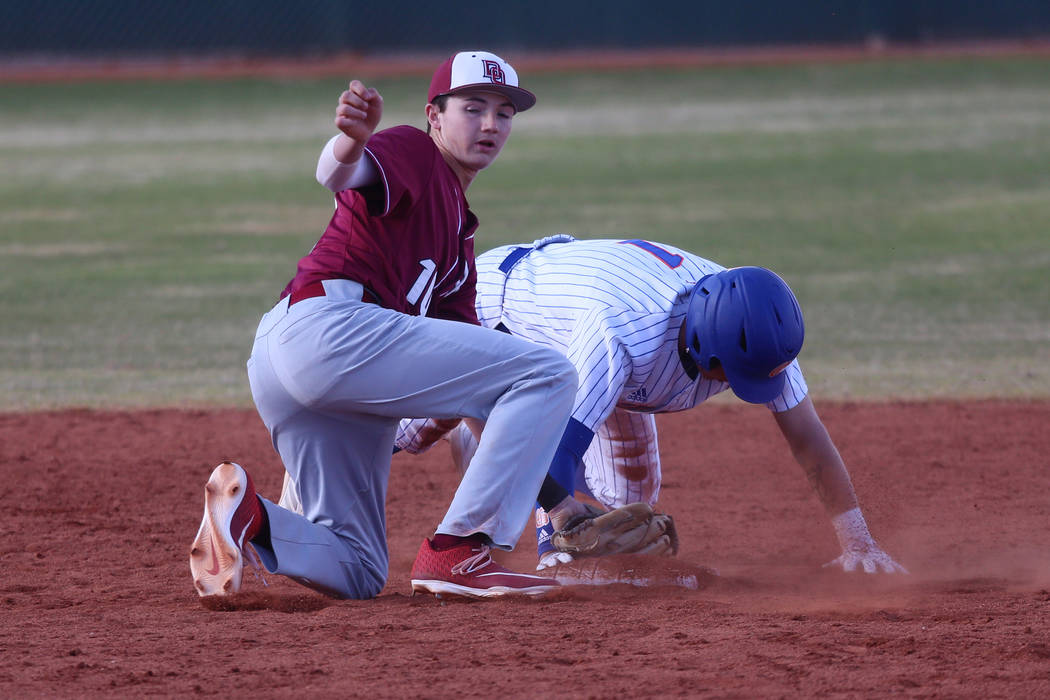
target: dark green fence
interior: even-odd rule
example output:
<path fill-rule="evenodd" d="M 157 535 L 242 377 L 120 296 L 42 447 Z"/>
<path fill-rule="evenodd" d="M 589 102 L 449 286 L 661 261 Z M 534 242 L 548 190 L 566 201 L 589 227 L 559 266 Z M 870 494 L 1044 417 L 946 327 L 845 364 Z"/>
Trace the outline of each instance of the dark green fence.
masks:
<path fill-rule="evenodd" d="M 1050 37 L 1050 0 L 826 0 L 709 2 L 630 2 L 623 0 L 588 2 L 529 0 L 522 2 L 457 2 L 304 0 L 0 0 L 0 55 L 49 54 L 70 55 L 188 53 L 306 54 L 339 51 L 430 51 L 469 46 L 499 49 L 709 47 L 814 43 L 853 43 L 877 38 L 890 42 L 953 41 L 983 39 L 1029 39 Z"/>

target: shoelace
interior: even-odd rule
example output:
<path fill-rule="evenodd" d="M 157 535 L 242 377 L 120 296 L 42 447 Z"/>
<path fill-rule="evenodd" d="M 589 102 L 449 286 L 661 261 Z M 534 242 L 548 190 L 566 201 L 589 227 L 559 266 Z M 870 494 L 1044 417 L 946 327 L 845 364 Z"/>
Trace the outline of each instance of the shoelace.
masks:
<path fill-rule="evenodd" d="M 482 545 L 478 553 L 459 562 L 451 567 L 451 573 L 458 575 L 469 574 L 490 564 L 493 561 L 489 555 L 490 549 L 489 545 Z"/>

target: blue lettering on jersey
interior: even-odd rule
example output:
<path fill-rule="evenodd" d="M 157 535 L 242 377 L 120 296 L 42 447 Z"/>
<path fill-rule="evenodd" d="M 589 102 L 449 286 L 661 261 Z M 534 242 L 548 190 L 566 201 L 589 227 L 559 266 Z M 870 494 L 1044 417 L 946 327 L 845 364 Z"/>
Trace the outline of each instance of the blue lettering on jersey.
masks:
<path fill-rule="evenodd" d="M 671 269 L 679 267 L 683 261 L 683 256 L 672 253 L 654 244 L 644 240 L 634 239 L 621 241 L 621 243 L 634 245 L 650 253 L 659 259 Z"/>

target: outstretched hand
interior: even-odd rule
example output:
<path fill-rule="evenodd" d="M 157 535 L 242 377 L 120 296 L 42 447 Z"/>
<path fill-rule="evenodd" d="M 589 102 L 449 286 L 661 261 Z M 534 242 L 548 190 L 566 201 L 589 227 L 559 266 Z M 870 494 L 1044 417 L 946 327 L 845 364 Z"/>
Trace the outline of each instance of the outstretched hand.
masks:
<path fill-rule="evenodd" d="M 847 573 L 857 571 L 859 566 L 865 573 L 872 574 L 880 573 L 895 574 L 908 574 L 909 572 L 878 547 L 875 543 L 862 547 L 848 546 L 839 557 L 825 564 L 823 568 L 840 568 Z"/>
<path fill-rule="evenodd" d="M 376 89 L 367 87 L 359 80 L 352 80 L 347 90 L 340 95 L 336 112 L 335 125 L 344 134 L 355 141 L 363 144 L 368 140 L 378 125 L 382 116 L 383 98 Z"/>

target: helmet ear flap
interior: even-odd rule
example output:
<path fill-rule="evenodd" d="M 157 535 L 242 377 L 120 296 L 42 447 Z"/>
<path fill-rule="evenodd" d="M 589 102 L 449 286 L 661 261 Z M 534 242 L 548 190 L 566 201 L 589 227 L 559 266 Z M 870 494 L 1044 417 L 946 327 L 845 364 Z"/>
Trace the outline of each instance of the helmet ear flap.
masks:
<path fill-rule="evenodd" d="M 701 349 L 699 341 L 699 338 L 694 336 L 691 340 L 689 347 L 691 354 L 695 357 L 699 357 Z"/>
<path fill-rule="evenodd" d="M 705 358 L 703 354 L 703 344 L 701 338 L 707 312 L 706 305 L 710 302 L 713 291 L 709 284 L 716 275 L 708 274 L 701 278 L 694 286 L 690 294 L 685 323 L 686 340 L 686 346 L 692 360 L 705 369 L 710 369 L 710 358 Z"/>

